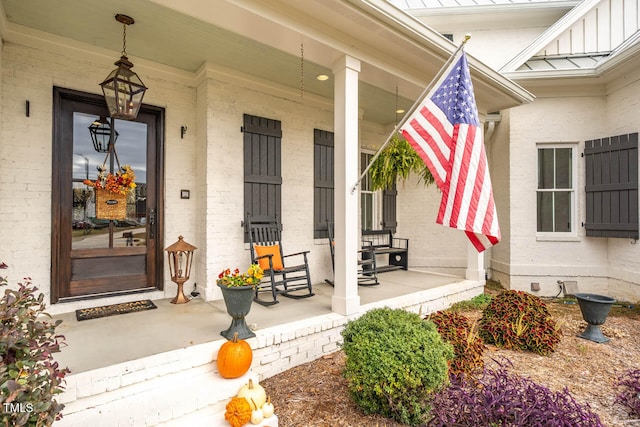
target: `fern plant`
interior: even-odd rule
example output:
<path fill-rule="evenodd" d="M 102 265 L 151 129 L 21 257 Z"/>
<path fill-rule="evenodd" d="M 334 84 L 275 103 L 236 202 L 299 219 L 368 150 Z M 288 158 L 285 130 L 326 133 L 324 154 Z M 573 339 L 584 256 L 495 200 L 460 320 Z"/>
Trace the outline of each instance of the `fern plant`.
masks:
<path fill-rule="evenodd" d="M 400 134 L 396 133 L 392 137 L 389 143 L 380 153 L 371 166 L 370 171 L 372 190 L 376 190 L 393 188 L 393 186 L 399 179 L 404 182 L 408 178 L 411 173 L 416 173 L 421 181 L 428 185 L 433 183 L 434 179 L 429 170 L 418 154 L 411 146 Z"/>

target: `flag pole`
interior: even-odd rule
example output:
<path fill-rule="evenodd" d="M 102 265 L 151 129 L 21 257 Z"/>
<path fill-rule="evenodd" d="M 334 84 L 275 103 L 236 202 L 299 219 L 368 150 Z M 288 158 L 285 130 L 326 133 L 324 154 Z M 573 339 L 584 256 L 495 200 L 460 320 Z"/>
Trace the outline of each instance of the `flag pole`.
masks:
<path fill-rule="evenodd" d="M 366 176 L 372 165 L 392 138 L 397 132 L 398 128 L 402 127 L 406 121 L 439 79 L 458 53 L 463 49 L 467 41 L 471 38 L 470 34 L 466 34 L 464 39 L 458 47 L 445 63 L 427 86 L 416 100 L 410 109 L 405 114 L 399 123 L 395 125 L 393 130 L 382 145 L 371 159 L 367 166 L 351 189 L 351 195 L 355 192 L 363 178 Z"/>

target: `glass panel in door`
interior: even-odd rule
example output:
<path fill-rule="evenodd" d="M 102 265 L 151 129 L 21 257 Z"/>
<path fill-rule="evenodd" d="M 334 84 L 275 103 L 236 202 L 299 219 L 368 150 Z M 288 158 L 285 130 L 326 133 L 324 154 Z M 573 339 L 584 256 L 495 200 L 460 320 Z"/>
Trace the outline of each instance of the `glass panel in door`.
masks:
<path fill-rule="evenodd" d="M 147 131 L 147 123 L 115 120 L 116 137 L 115 152 L 97 152 L 89 134 L 89 126 L 101 117 L 79 112 L 73 112 L 73 155 L 72 178 L 73 195 L 71 231 L 72 250 L 126 247 L 138 247 L 147 245 L 146 213 L 147 185 L 147 155 L 146 151 Z M 100 168 L 113 173 L 118 170 L 118 164 L 122 166 L 129 165 L 134 172 L 136 187 L 127 194 L 126 207 L 126 215 L 124 219 L 111 221 L 96 217 L 96 198 L 94 188 L 83 183 L 87 179 L 95 182 Z"/>

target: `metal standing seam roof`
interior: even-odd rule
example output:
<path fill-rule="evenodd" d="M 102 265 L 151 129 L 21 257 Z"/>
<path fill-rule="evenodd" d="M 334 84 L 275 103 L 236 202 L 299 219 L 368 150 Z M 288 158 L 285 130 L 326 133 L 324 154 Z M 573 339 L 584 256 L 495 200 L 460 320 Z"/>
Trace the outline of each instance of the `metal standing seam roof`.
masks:
<path fill-rule="evenodd" d="M 566 0 L 389 0 L 393 5 L 404 10 L 447 7 L 464 6 L 486 6 L 499 5 L 522 4 L 547 3 L 564 3 Z"/>
<path fill-rule="evenodd" d="M 601 53 L 569 56 L 564 55 L 560 56 L 533 57 L 518 68 L 517 71 L 548 71 L 590 69 L 595 67 L 601 60 L 609 56 L 609 52 L 605 53 Z"/>

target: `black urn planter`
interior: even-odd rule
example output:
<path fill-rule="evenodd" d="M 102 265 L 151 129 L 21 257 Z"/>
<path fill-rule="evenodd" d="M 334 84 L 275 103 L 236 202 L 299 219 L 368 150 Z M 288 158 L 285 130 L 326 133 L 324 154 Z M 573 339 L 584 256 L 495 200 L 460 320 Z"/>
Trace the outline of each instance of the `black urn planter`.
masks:
<path fill-rule="evenodd" d="M 609 341 L 609 338 L 605 337 L 600 329 L 600 325 L 604 324 L 607 316 L 616 300 L 610 297 L 596 294 L 584 293 L 575 293 L 583 318 L 589 324 L 584 332 L 577 337 L 579 337 L 593 341 L 597 343 L 603 343 Z"/>
<path fill-rule="evenodd" d="M 225 285 L 218 284 L 222 292 L 228 314 L 233 318 L 230 327 L 226 330 L 219 332 L 222 336 L 229 340 L 233 340 L 234 333 L 238 332 L 238 339 L 246 339 L 256 336 L 249 328 L 245 320 L 245 316 L 249 313 L 255 294 L 255 290 L 253 286 L 228 287 Z"/>

